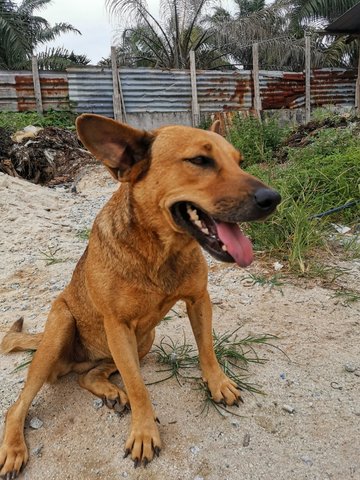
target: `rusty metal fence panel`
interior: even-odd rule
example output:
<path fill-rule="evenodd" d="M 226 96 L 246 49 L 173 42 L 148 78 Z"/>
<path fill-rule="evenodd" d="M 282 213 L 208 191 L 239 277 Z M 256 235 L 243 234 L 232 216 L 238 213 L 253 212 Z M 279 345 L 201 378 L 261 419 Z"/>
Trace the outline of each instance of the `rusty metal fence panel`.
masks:
<path fill-rule="evenodd" d="M 0 111 L 17 111 L 19 112 L 36 110 L 35 94 L 33 84 L 32 72 L 24 71 L 11 72 L 9 71 L 0 71 Z M 40 82 L 42 94 L 42 99 L 44 110 L 54 110 L 69 109 L 69 97 L 67 73 L 57 72 L 40 72 Z"/>
<path fill-rule="evenodd" d="M 197 75 L 198 102 L 200 107 L 200 111 L 208 113 L 222 111 L 247 110 L 252 108 L 253 87 L 251 71 L 209 71 L 199 70 Z"/>
<path fill-rule="evenodd" d="M 125 106 L 127 113 L 160 113 L 189 112 L 191 108 L 191 88 L 189 71 L 177 70 L 158 70 L 146 68 L 121 68 L 119 71 Z M 40 72 L 40 77 L 44 110 L 74 108 L 78 112 L 90 112 L 113 116 L 112 95 L 112 78 L 110 69 L 97 67 L 69 68 L 67 73 L 51 72 Z M 251 71 L 211 71 L 197 70 L 197 78 L 198 100 L 201 112 L 205 113 L 226 111 L 249 110 L 253 104 L 253 83 Z M 260 71 L 259 77 L 262 106 L 263 110 L 276 109 L 292 109 L 303 107 L 305 102 L 304 72 L 282 72 Z M 354 105 L 356 72 L 352 70 L 338 69 L 313 70 L 311 84 L 311 99 L 313 107 L 332 104 L 337 105 Z M 16 72 L 0 71 L 0 110 L 17 111 L 35 110 L 35 99 L 31 72 Z"/>
<path fill-rule="evenodd" d="M 355 99 L 356 77 L 356 70 L 338 69 L 322 69 L 320 70 L 313 70 L 311 80 L 311 103 L 313 107 L 319 107 L 325 105 L 355 105 Z"/>

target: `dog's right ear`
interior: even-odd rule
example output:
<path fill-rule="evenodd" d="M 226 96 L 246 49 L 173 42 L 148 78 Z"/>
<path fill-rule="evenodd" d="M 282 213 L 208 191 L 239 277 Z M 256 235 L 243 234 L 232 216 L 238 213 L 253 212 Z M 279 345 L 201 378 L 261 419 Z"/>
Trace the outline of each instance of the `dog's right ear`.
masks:
<path fill-rule="evenodd" d="M 150 161 L 150 155 L 149 151 L 154 137 L 149 133 L 145 131 L 136 129 L 103 116 L 92 114 L 83 114 L 77 118 L 76 123 L 78 137 L 87 149 L 108 168 L 113 177 L 118 180 L 127 181 L 134 181 L 149 168 Z"/>

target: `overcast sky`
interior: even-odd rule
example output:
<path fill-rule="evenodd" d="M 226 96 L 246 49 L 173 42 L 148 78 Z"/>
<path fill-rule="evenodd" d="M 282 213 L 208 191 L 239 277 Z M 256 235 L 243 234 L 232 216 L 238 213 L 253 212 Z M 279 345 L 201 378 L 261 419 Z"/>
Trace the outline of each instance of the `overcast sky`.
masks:
<path fill-rule="evenodd" d="M 82 35 L 68 34 L 59 36 L 55 42 L 46 44 L 48 47 L 57 46 L 63 46 L 69 50 L 73 50 L 77 54 L 86 54 L 92 64 L 96 64 L 103 57 L 109 56 L 113 33 L 117 29 L 110 24 L 110 20 L 105 8 L 105 0 L 53 0 L 46 9 L 34 13 L 43 17 L 52 25 L 56 23 L 63 22 L 69 23 L 82 32 Z M 152 13 L 159 16 L 159 0 L 148 0 L 147 2 Z M 231 3 L 231 0 L 224 0 L 220 3 L 227 9 Z M 22 0 L 16 0 L 18 4 Z"/>
<path fill-rule="evenodd" d="M 54 42 L 50 42 L 45 45 L 48 47 L 55 47 L 62 46 L 69 50 L 73 50 L 77 54 L 86 54 L 92 64 L 96 64 L 102 58 L 110 55 L 110 47 L 112 42 L 113 34 L 116 30 L 116 25 L 111 25 L 110 20 L 105 8 L 105 0 L 52 0 L 48 7 L 42 10 L 35 11 L 35 14 L 44 17 L 52 26 L 56 23 L 64 22 L 69 23 L 80 31 L 82 35 L 70 33 L 59 36 Z M 159 6 L 159 0 L 148 0 L 148 4 L 152 13 L 158 14 Z M 40 50 L 44 50 L 45 46 L 41 46 Z M 22 0 L 16 0 L 18 4 Z"/>

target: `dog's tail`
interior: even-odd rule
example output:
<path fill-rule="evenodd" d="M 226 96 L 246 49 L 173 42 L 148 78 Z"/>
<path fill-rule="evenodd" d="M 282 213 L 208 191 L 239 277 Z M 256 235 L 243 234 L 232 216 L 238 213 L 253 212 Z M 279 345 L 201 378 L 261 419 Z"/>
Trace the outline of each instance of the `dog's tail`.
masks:
<path fill-rule="evenodd" d="M 43 334 L 43 333 L 32 334 L 24 333 L 22 332 L 23 322 L 24 320 L 22 316 L 14 323 L 10 329 L 3 338 L 0 346 L 0 350 L 4 353 L 27 350 L 36 350 L 40 344 Z"/>

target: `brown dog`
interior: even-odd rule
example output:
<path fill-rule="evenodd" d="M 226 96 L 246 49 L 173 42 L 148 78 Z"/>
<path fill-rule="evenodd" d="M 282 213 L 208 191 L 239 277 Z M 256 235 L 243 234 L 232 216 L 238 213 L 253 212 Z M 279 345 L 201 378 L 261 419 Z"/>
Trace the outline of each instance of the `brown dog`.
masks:
<path fill-rule="evenodd" d="M 231 406 L 241 399 L 236 384 L 223 373 L 217 362 L 212 345 L 212 310 L 207 289 L 207 267 L 200 245 L 217 259 L 248 267 L 253 257 L 251 242 L 243 234 L 236 223 L 262 219 L 272 212 L 280 201 L 280 196 L 240 168 L 240 154 L 222 137 L 216 133 L 216 123 L 209 132 L 188 127 L 170 126 L 148 133 L 97 115 L 81 115 L 77 121 L 78 135 L 84 144 L 122 184 L 98 215 L 93 226 L 88 246 L 77 265 L 70 283 L 53 303 L 43 334 L 31 335 L 21 333 L 22 322 L 17 321 L 2 341 L 2 350 L 7 352 L 28 348 L 37 349 L 29 369 L 27 381 L 17 401 L 7 413 L 3 442 L 0 451 L 0 475 L 8 479 L 15 478 L 29 458 L 24 438 L 24 421 L 32 401 L 44 382 L 51 382 L 71 371 L 80 372 L 79 384 L 104 400 L 109 407 L 119 409 L 130 403 L 132 414 L 131 432 L 125 445 L 125 455 L 130 454 L 136 465 L 149 462 L 160 451 L 161 443 L 155 413 L 140 373 L 139 360 L 148 353 L 153 343 L 155 327 L 178 300 L 184 300 L 198 347 L 202 374 L 214 400 Z M 125 392 L 109 381 L 109 375 L 119 370 L 125 387 Z"/>

